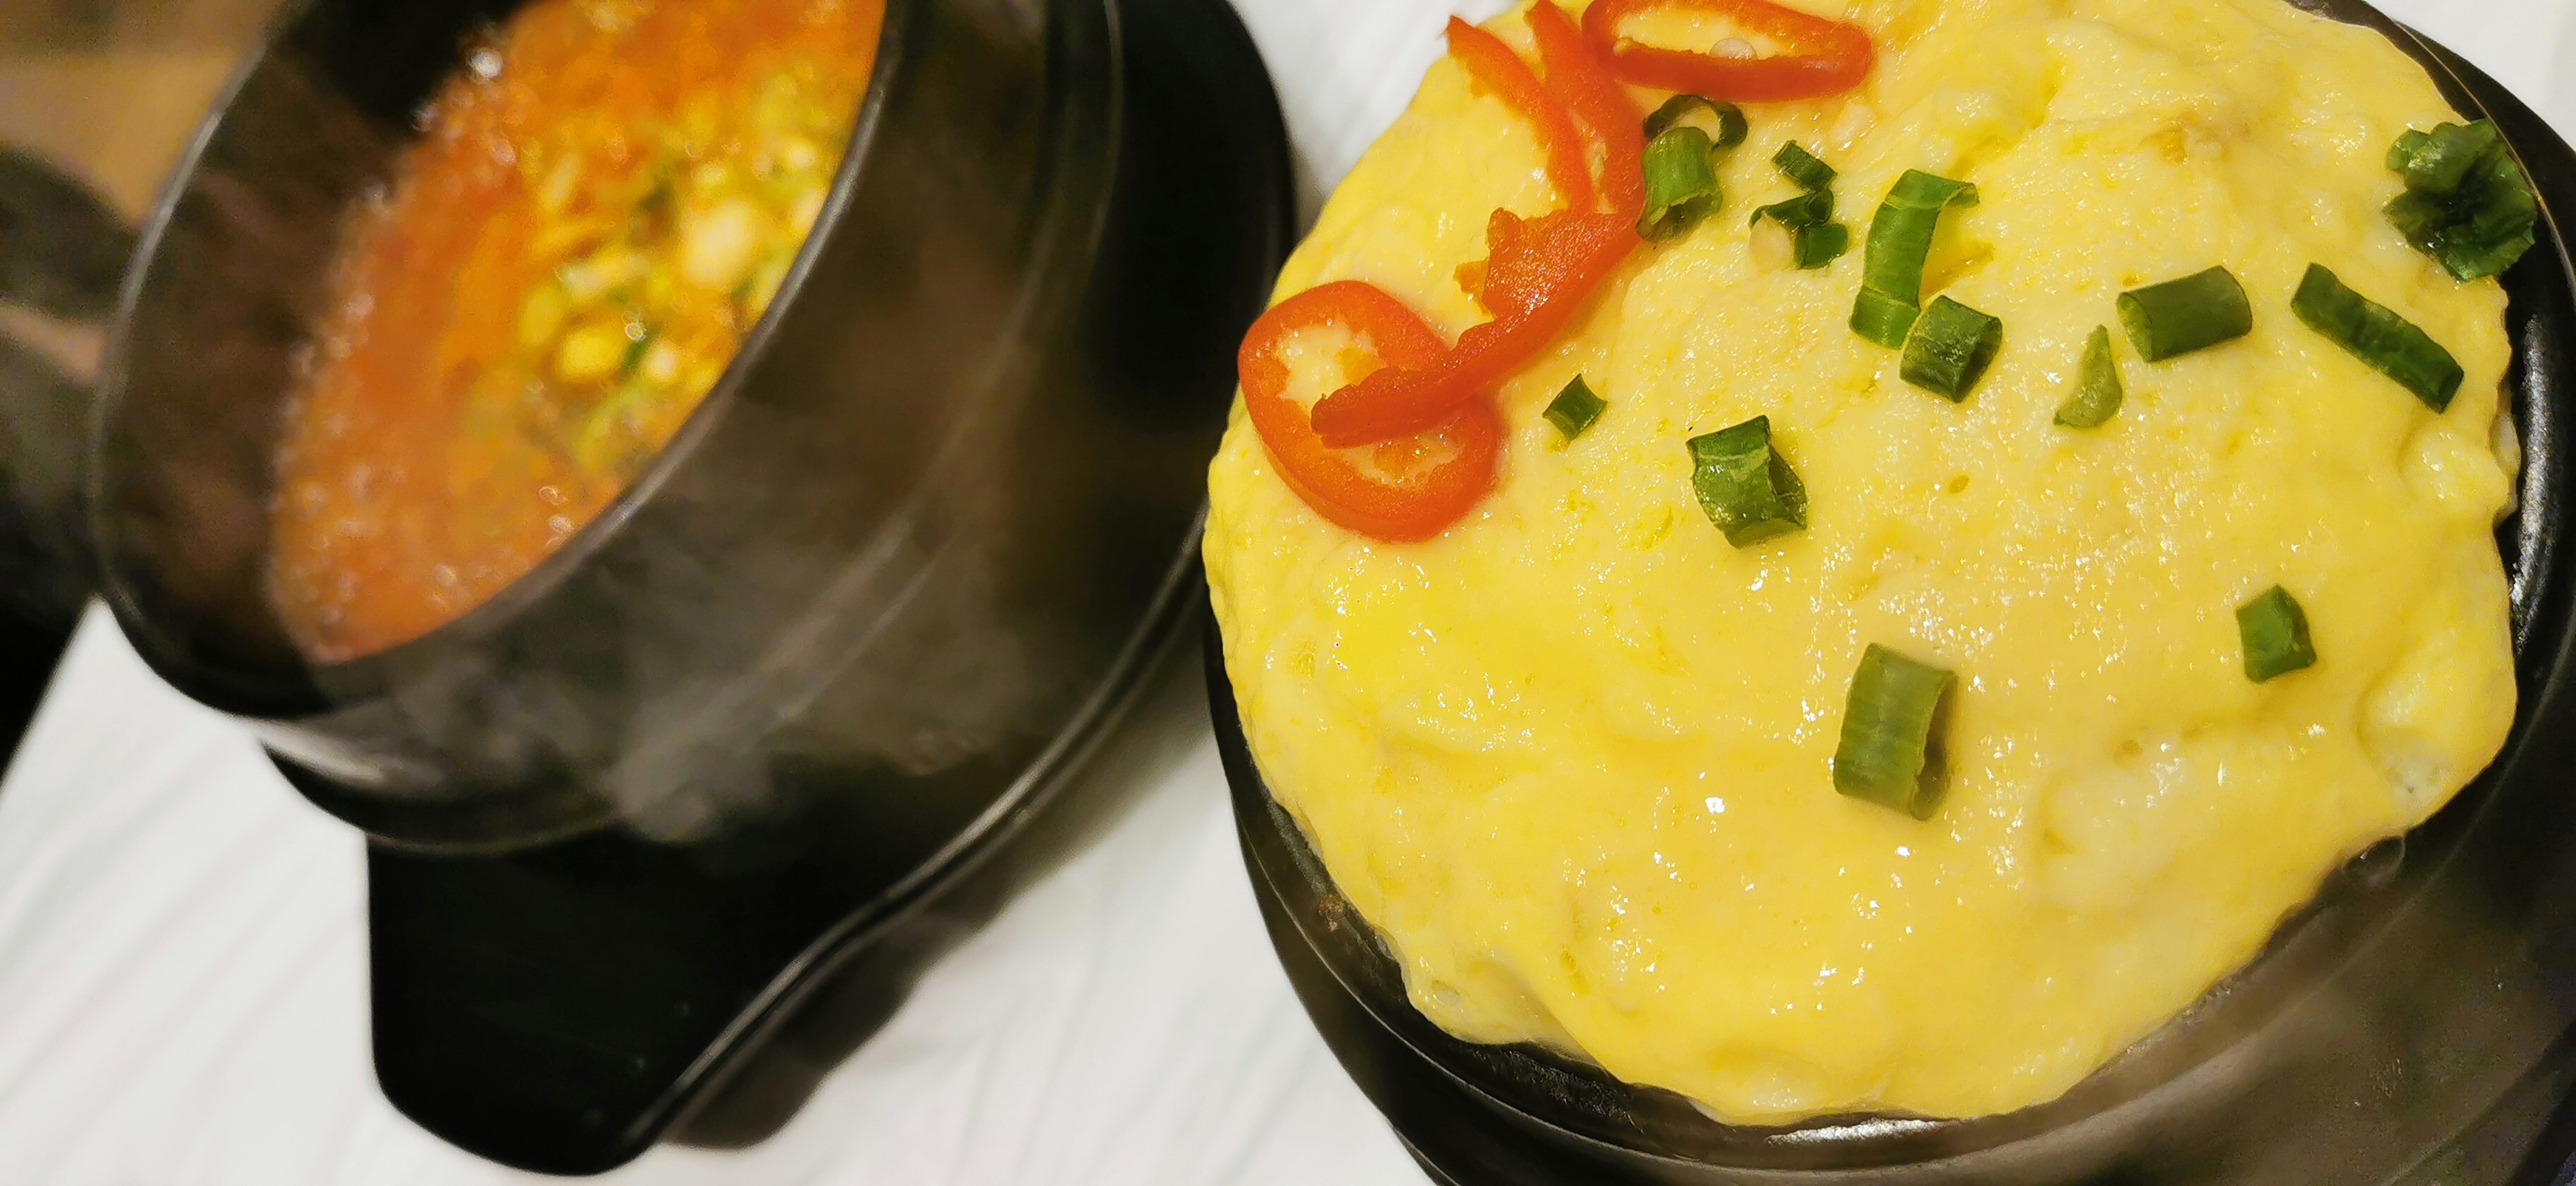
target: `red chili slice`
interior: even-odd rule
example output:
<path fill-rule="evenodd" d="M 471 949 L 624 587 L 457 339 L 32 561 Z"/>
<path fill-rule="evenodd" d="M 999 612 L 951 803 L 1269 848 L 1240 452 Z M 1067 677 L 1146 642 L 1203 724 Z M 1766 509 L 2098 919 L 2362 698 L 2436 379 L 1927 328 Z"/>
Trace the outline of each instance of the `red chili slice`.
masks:
<path fill-rule="evenodd" d="M 1417 368 L 1393 364 L 1317 401 L 1311 415 L 1312 426 L 1326 444 L 1341 448 L 1406 435 L 1442 422 L 1461 407 L 1494 389 L 1565 330 L 1594 290 L 1637 244 L 1634 215 L 1559 211 L 1528 220 L 1499 209 L 1490 218 L 1483 301 L 1495 318 L 1467 329 L 1448 353 Z"/>
<path fill-rule="evenodd" d="M 1697 94 L 1710 99 L 1746 102 L 1804 99 L 1839 94 L 1861 84 L 1873 66 L 1875 51 L 1866 33 L 1858 27 L 1790 9 L 1766 0 L 1598 0 L 1583 14 L 1583 33 L 1617 79 L 1641 86 Z M 1725 17 L 1747 32 L 1783 44 L 1787 51 L 1767 56 L 1736 58 L 1643 45 L 1620 37 L 1620 25 L 1633 15 L 1677 7 Z"/>
<path fill-rule="evenodd" d="M 1520 57 L 1494 34 L 1453 16 L 1447 24 L 1447 39 L 1451 54 L 1459 59 L 1474 81 L 1494 94 L 1535 127 L 1547 156 L 1546 173 L 1568 209 L 1584 209 L 1593 205 L 1594 191 L 1589 162 L 1571 113 L 1548 90 Z"/>
<path fill-rule="evenodd" d="M 1546 71 L 1545 86 L 1572 113 L 1603 151 L 1601 190 L 1613 214 L 1625 214 L 1633 222 L 1645 205 L 1642 157 L 1645 142 L 1641 113 L 1598 55 L 1586 44 L 1578 27 L 1554 3 L 1545 0 L 1532 6 L 1527 16 Z"/>
<path fill-rule="evenodd" d="M 1494 485 L 1504 426 L 1490 398 L 1472 398 L 1426 431 L 1389 440 L 1377 448 L 1367 468 L 1327 445 L 1311 426 L 1306 409 L 1286 395 L 1290 374 L 1279 353 L 1289 335 L 1302 330 L 1335 325 L 1363 338 L 1384 368 L 1430 366 L 1450 351 L 1434 329 L 1409 307 L 1373 285 L 1343 280 L 1306 290 L 1279 303 L 1257 320 L 1241 346 L 1237 365 L 1247 413 L 1284 480 L 1316 512 L 1339 526 L 1391 542 L 1423 541 L 1439 534 L 1475 506 Z"/>
<path fill-rule="evenodd" d="M 1479 282 L 1478 298 L 1493 319 L 1467 329 L 1449 354 L 1426 367 L 1389 366 L 1316 402 L 1311 424 L 1327 445 L 1348 447 L 1424 431 L 1499 385 L 1561 335 L 1613 269 L 1641 242 L 1633 230 L 1643 203 L 1641 122 L 1633 105 L 1582 41 L 1574 24 L 1554 4 L 1543 1 L 1530 9 L 1529 20 L 1548 74 L 1535 103 L 1554 114 L 1532 118 L 1552 161 L 1561 160 L 1569 143 L 1579 158 L 1590 156 L 1578 134 L 1603 145 L 1603 176 L 1597 188 L 1613 208 L 1597 212 L 1589 200 L 1531 219 L 1497 209 L 1488 222 L 1488 258 L 1465 271 Z M 1452 18 L 1452 50 L 1475 44 L 1511 54 L 1498 39 Z M 1509 57 L 1520 77 L 1534 79 L 1516 56 Z"/>

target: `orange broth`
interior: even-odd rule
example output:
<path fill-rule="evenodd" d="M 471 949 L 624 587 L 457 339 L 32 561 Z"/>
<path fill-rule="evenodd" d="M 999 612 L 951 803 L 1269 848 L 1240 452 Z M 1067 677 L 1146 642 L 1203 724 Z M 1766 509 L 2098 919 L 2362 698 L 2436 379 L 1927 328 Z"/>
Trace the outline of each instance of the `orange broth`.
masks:
<path fill-rule="evenodd" d="M 469 67 L 443 86 L 385 196 L 357 214 L 343 244 L 333 301 L 287 414 L 273 517 L 271 592 L 292 636 L 310 658 L 330 662 L 378 652 L 436 629 L 520 578 L 606 507 L 691 414 L 768 304 L 824 201 L 873 63 L 884 0 L 534 0 L 468 54 Z"/>

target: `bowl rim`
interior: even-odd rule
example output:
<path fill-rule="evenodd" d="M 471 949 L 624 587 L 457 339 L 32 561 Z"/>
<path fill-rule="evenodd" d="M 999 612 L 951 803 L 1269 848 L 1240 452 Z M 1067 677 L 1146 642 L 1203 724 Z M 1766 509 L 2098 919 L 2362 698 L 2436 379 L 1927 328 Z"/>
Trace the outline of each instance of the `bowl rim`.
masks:
<path fill-rule="evenodd" d="M 198 125 L 147 215 L 111 317 L 83 456 L 82 526 L 95 558 L 100 595 L 154 671 L 187 694 L 224 712 L 261 721 L 292 723 L 387 694 L 431 656 L 500 634 L 550 599 L 569 579 L 623 537 L 624 529 L 702 449 L 732 415 L 754 373 L 770 354 L 819 261 L 839 237 L 858 188 L 874 176 L 874 153 L 894 95 L 915 68 L 914 39 L 933 0 L 884 0 L 869 78 L 822 207 L 771 302 L 729 357 L 722 373 L 670 438 L 618 494 L 543 559 L 486 598 L 407 641 L 338 660 L 298 662 L 272 667 L 211 663 L 192 656 L 163 629 L 105 543 L 117 533 L 110 505 L 109 433 L 130 399 L 137 314 L 152 285 L 159 253 L 237 104 L 256 78 L 299 52 L 293 44 L 310 22 L 345 0 L 296 0 L 274 18 L 256 50 L 244 57 Z M 1040 171 L 1056 190 L 1035 195 L 1048 216 L 1021 265 L 1005 334 L 1017 338 L 1039 312 L 1048 269 L 1037 265 L 1054 239 L 1095 240 L 1102 217 L 1094 211 L 1088 229 L 1066 226 L 1066 178 L 1081 175 L 1052 161 Z M 897 520 L 939 480 L 936 463 L 888 519 Z M 1069 157 L 1087 142 L 1079 136 L 1048 137 L 1049 158 Z M 1114 76 L 1105 110 L 1095 121 L 1116 127 Z M 408 138 L 388 155 L 388 170 L 396 169 L 413 141 Z M 1051 80 L 1045 101 L 1053 108 L 1067 102 Z M 513 12 L 534 0 L 511 0 Z"/>

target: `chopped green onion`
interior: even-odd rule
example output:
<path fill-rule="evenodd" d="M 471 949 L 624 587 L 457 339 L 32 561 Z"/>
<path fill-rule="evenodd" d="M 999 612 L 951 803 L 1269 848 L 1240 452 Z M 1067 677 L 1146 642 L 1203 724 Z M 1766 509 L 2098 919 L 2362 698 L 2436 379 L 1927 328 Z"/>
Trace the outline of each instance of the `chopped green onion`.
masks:
<path fill-rule="evenodd" d="M 1920 310 L 1922 275 L 1939 215 L 1944 208 L 1974 206 L 1980 201 L 1976 186 L 1911 169 L 1896 184 L 1874 217 L 1867 241 L 1862 288 L 1849 324 L 1861 337 L 1891 349 L 1901 349 Z"/>
<path fill-rule="evenodd" d="M 2404 173 L 2416 154 L 2422 151 L 2430 142 L 2431 135 L 2423 130 L 2410 129 L 2400 135 L 2392 145 L 2385 159 L 2386 167 L 2391 171 Z"/>
<path fill-rule="evenodd" d="M 2466 125 L 2442 123 L 2430 132 L 2411 129 L 2401 135 L 2389 151 L 2386 167 L 2399 174 L 2408 191 L 2446 197 L 2459 190 L 2488 158 L 2504 150 L 2503 136 L 2491 121 L 2482 120 Z"/>
<path fill-rule="evenodd" d="M 1920 307 L 1915 303 L 1865 287 L 1857 296 L 1850 327 L 1867 341 L 1899 350 L 1913 323 L 1920 315 Z"/>
<path fill-rule="evenodd" d="M 1950 207 L 1966 208 L 1978 205 L 1981 199 L 1978 189 L 1974 184 L 1944 178 L 1918 170 L 1908 170 L 1892 188 L 1887 201 L 1905 208 L 1935 211 Z"/>
<path fill-rule="evenodd" d="M 582 469 L 594 473 L 615 473 L 631 462 L 636 444 L 632 419 L 651 405 L 661 390 L 641 379 L 625 381 L 583 415 L 570 448 L 574 460 Z"/>
<path fill-rule="evenodd" d="M 2002 328 L 2000 320 L 1945 296 L 1936 298 L 1915 323 L 1905 345 L 1899 376 L 1906 382 L 1958 403 L 1963 401 L 1988 369 L 2000 347 Z"/>
<path fill-rule="evenodd" d="M 658 332 L 648 328 L 639 333 L 633 334 L 620 362 L 617 373 L 621 377 L 633 374 L 658 336 Z"/>
<path fill-rule="evenodd" d="M 1841 223 L 1827 223 L 1797 227 L 1789 231 L 1792 242 L 1791 258 L 1796 269 L 1809 270 L 1826 267 L 1847 252 L 1849 245 L 1849 229 Z"/>
<path fill-rule="evenodd" d="M 1558 429 L 1566 441 L 1570 442 L 1579 437 L 1595 423 L 1606 409 L 1607 403 L 1592 391 L 1582 376 L 1578 375 L 1565 386 L 1544 411 L 1543 416 Z"/>
<path fill-rule="evenodd" d="M 1848 251 L 1850 230 L 1841 223 L 1825 223 L 1788 227 L 1757 224 L 1754 232 L 1756 257 L 1767 267 L 1788 266 L 1803 270 L 1819 269 L 1828 266 Z"/>
<path fill-rule="evenodd" d="M 1757 208 L 1750 219 L 1753 224 L 1767 218 L 1789 229 L 1820 224 L 1831 221 L 1834 205 L 1834 196 L 1830 190 L 1820 189 L 1806 192 L 1796 197 Z"/>
<path fill-rule="evenodd" d="M 2464 282 L 2498 274 L 2520 258 L 2536 240 L 2536 203 L 2528 201 L 2527 191 L 2505 189 L 2502 197 L 2464 215 L 2458 208 L 2460 204 L 2432 194 L 2408 193 L 2392 201 L 2384 213 L 2410 244 L 2440 263 L 2455 279 Z"/>
<path fill-rule="evenodd" d="M 1830 185 L 1838 174 L 1834 169 L 1796 141 L 1788 141 L 1772 157 L 1772 163 L 1795 184 L 1809 191 L 1821 190 Z"/>
<path fill-rule="evenodd" d="M 1640 235 L 1653 241 L 1680 235 L 1717 210 L 1722 198 L 1713 166 L 1714 149 L 1707 135 L 1695 127 L 1674 127 L 1655 137 L 1646 147 L 1642 161 L 1646 185 L 1645 209 L 1637 228 Z"/>
<path fill-rule="evenodd" d="M 2318 660 L 2310 638 L 2308 622 L 2300 604 L 2282 587 L 2276 586 L 2237 609 L 2246 675 L 2257 685 L 2313 665 Z"/>
<path fill-rule="evenodd" d="M 2343 284 L 2334 273 L 2320 265 L 2311 264 L 2291 304 L 2301 322 L 2406 388 L 2435 413 L 2444 412 L 2463 382 L 2464 371 L 2450 352 L 2396 312 L 2365 297 Z"/>
<path fill-rule="evenodd" d="M 1776 223 L 1789 236 L 1791 261 L 1798 269 L 1813 269 L 1827 266 L 1846 252 L 1849 246 L 1849 228 L 1831 221 L 1834 208 L 1834 194 L 1828 189 L 1811 189 L 1796 197 L 1761 207 L 1754 212 L 1751 221 L 1757 226 L 1766 219 Z"/>
<path fill-rule="evenodd" d="M 2387 166 L 2402 177 L 2408 191 L 2388 204 L 2384 213 L 2411 245 L 2440 262 L 2455 279 L 2464 282 L 2498 274 L 2518 260 L 2536 241 L 2538 204 L 2527 179 L 2499 131 L 2487 120 L 2465 125 L 2444 123 L 2429 132 L 2411 129 L 2399 137 L 2387 154 Z"/>
<path fill-rule="evenodd" d="M 1802 483 L 1773 446 L 1767 416 L 1761 416 L 1724 430 L 1691 439 L 1687 444 L 1694 462 L 1693 487 L 1706 514 L 1736 548 L 1749 547 L 1806 527 L 1806 494 Z"/>
<path fill-rule="evenodd" d="M 2391 223 L 2411 245 L 2428 254 L 2439 255 L 2441 240 L 2451 217 L 2442 198 L 2437 195 L 2409 192 L 2393 200 L 2383 211 Z"/>
<path fill-rule="evenodd" d="M 2122 407 L 2124 392 L 2116 362 L 2111 334 L 2107 327 L 2097 327 L 2089 338 L 2082 356 L 2074 389 L 2057 411 L 2053 422 L 2060 426 L 2080 430 L 2093 429 L 2108 421 Z"/>
<path fill-rule="evenodd" d="M 2513 182 L 2496 182 L 2498 197 L 2465 216 L 2453 204 L 2427 194 L 2408 193 L 2394 200 L 2386 210 L 2387 216 L 2412 246 L 2436 259 L 2454 279 L 2464 282 L 2501 274 L 2536 243 L 2536 202 L 2514 174 Z M 2515 167 L 2507 160 L 2485 168 L 2510 170 Z"/>
<path fill-rule="evenodd" d="M 1948 671 L 1919 662 L 1874 643 L 1867 648 L 1850 686 L 1838 746 L 1831 765 L 1834 785 L 1839 792 L 1929 820 L 1941 798 L 1935 756 L 1954 676 Z"/>
<path fill-rule="evenodd" d="M 2447 194 L 2457 189 L 2486 154 L 2502 145 L 2502 135 L 2491 121 L 2481 120 L 2468 125 L 2440 124 L 2429 134 L 2411 129 L 2401 136 L 2389 155 L 2388 167 L 2400 174 L 2408 191 Z"/>
<path fill-rule="evenodd" d="M 2498 153 L 2480 165 L 2487 200 L 2481 203 L 2477 213 L 2444 243 L 2441 259 L 2447 272 L 2463 281 L 2501 275 L 2537 243 L 2538 203 L 2518 165 L 2509 155 Z"/>
<path fill-rule="evenodd" d="M 633 235 L 638 238 L 652 238 L 666 231 L 676 205 L 677 191 L 674 178 L 668 172 L 657 172 L 652 185 L 630 210 Z"/>
<path fill-rule="evenodd" d="M 2471 280 L 2500 274 L 2521 258 L 2537 241 L 2538 202 L 2517 162 L 2501 149 L 2480 163 L 2471 183 L 2461 187 L 2464 194 L 2474 188 L 2478 196 L 2460 201 L 2467 211 L 2439 240 L 2439 258 L 2456 279 Z"/>
<path fill-rule="evenodd" d="M 2251 305 L 2239 281 L 2223 267 L 2214 267 L 2191 276 L 2123 293 L 2117 300 L 2118 316 L 2136 350 L 2148 362 L 2159 362 L 2239 338 L 2250 332 L 2252 321 Z"/>
<path fill-rule="evenodd" d="M 1733 103 L 1713 101 L 1694 94 L 1676 94 L 1645 119 L 1644 134 L 1650 140 L 1677 126 L 1695 126 L 1711 138 L 1713 147 L 1721 151 L 1731 149 L 1742 143 L 1749 133 L 1749 126 L 1742 110 Z"/>

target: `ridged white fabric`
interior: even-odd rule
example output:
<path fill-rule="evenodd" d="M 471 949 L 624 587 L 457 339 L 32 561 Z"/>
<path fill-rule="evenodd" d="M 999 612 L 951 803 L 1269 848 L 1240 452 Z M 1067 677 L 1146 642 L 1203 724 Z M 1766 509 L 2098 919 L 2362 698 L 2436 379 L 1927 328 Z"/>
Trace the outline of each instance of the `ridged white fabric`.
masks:
<path fill-rule="evenodd" d="M 357 836 L 298 800 L 237 726 L 180 698 L 152 677 L 104 617 L 92 614 L 0 792 L 0 1180 L 19 1186 L 442 1186 L 522 1180 L 441 1144 L 400 1117 L 377 1094 L 368 1062 L 362 850 Z M 1147 787 L 1104 835 L 941 965 L 876 1039 L 840 1068 L 782 1135 L 744 1154 L 661 1149 L 605 1180 L 622 1184 L 1010 1184 L 1014 1186 L 1412 1186 L 1423 1179 L 1308 1026 L 1269 949 L 1238 857 L 1219 768 L 1183 664 L 1138 737 Z M 1336 179 L 1407 100 L 1452 5 L 1430 0 L 1237 0 L 1272 65 L 1311 190 Z M 2389 8 L 2485 66 L 2576 131 L 2576 0 L 2389 0 Z M 1480 18 L 1502 3 L 1455 5 Z"/>

